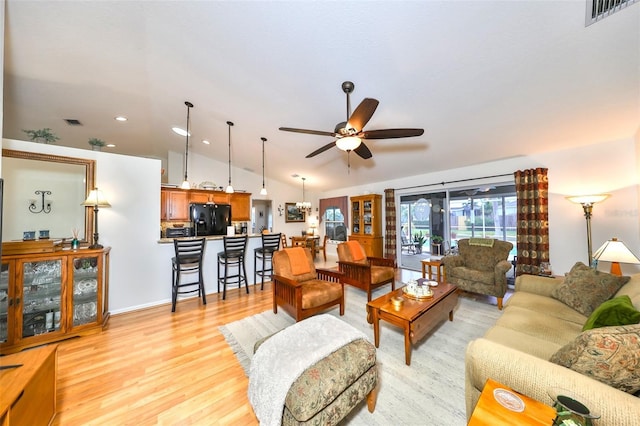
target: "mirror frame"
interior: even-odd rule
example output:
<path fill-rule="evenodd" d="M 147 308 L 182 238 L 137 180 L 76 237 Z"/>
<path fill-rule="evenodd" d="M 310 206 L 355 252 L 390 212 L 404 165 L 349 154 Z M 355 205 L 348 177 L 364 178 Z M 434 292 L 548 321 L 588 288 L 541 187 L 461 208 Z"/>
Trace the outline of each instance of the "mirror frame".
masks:
<path fill-rule="evenodd" d="M 7 157 L 32 160 L 41 161 L 62 163 L 74 165 L 80 165 L 85 167 L 85 199 L 94 188 L 95 182 L 95 160 L 39 153 L 22 151 L 2 148 L 2 157 Z M 81 244 L 90 242 L 93 235 L 93 207 L 85 207 L 85 214 L 84 239 L 80 240 Z"/>

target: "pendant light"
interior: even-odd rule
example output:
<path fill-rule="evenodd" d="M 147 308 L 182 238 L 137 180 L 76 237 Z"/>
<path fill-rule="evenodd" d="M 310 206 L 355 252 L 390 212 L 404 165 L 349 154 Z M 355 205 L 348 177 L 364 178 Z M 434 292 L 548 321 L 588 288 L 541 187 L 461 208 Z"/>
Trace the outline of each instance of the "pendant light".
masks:
<path fill-rule="evenodd" d="M 305 201 L 305 182 L 306 178 L 302 176 L 302 192 L 303 194 L 302 201 L 296 203 L 296 207 L 301 211 L 305 211 L 310 214 L 311 208 L 311 202 L 309 202 Z"/>
<path fill-rule="evenodd" d="M 189 140 L 190 110 L 194 105 L 190 102 L 185 100 L 185 104 L 187 107 L 187 116 L 186 137 L 185 154 L 184 159 L 185 157 L 184 164 L 184 180 L 181 185 L 181 189 L 190 189 L 190 184 L 188 180 L 188 156 Z"/>
<path fill-rule="evenodd" d="M 264 137 L 261 137 L 262 143 L 262 188 L 260 192 L 260 195 L 266 196 L 267 194 L 267 190 L 265 186 L 265 142 L 268 140 Z"/>
<path fill-rule="evenodd" d="M 234 191 L 234 190 L 231 183 L 231 127 L 235 124 L 232 122 L 227 120 L 228 130 L 228 177 L 229 175 L 228 181 L 228 185 L 226 188 L 225 192 L 230 194 L 235 192 Z"/>

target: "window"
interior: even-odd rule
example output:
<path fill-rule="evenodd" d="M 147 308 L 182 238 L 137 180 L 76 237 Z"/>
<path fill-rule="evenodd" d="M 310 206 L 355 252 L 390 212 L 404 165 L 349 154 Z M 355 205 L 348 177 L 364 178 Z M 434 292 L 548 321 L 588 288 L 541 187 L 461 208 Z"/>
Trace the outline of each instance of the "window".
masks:
<path fill-rule="evenodd" d="M 331 240 L 342 241 L 346 241 L 346 231 L 345 220 L 344 216 L 339 207 L 334 206 L 330 206 L 326 208 L 323 220 L 325 228 L 325 233 Z"/>

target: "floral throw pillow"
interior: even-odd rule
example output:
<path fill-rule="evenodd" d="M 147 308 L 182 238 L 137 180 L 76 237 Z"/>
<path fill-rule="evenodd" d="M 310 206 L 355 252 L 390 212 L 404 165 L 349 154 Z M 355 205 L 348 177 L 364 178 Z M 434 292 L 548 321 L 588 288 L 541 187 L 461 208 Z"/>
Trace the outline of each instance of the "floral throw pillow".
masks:
<path fill-rule="evenodd" d="M 631 278 L 626 276 L 616 276 L 590 268 L 583 264 L 578 262 L 565 277 L 565 281 L 552 292 L 552 297 L 560 301 L 579 312 L 588 317 L 592 314 L 594 310 L 604 302 L 612 297 Z"/>
<path fill-rule="evenodd" d="M 573 341 L 564 346 L 551 356 L 550 361 L 563 366 L 623 391 L 634 394 L 640 390 L 640 325 L 606 327 L 593 329 L 583 332 Z"/>

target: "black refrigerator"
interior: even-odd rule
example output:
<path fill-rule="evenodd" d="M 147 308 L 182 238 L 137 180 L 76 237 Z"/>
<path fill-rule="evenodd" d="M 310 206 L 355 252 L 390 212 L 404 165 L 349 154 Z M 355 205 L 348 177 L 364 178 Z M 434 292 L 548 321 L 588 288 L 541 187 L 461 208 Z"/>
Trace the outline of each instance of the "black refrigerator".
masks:
<path fill-rule="evenodd" d="M 231 207 L 229 204 L 197 203 L 191 203 L 189 207 L 190 218 L 194 232 L 191 234 L 195 236 L 216 235 L 226 235 L 227 231 L 227 226 L 231 226 Z"/>

